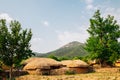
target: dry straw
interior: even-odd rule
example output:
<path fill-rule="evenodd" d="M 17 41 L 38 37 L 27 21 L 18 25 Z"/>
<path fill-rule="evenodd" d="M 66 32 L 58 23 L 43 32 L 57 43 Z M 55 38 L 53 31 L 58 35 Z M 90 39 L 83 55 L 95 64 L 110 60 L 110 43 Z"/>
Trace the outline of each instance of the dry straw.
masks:
<path fill-rule="evenodd" d="M 53 66 L 60 66 L 62 65 L 58 62 L 52 59 L 48 58 L 31 58 L 33 59 L 29 59 L 24 62 L 29 62 L 24 68 L 24 70 L 33 69 L 50 69 L 52 65 Z"/>
<path fill-rule="evenodd" d="M 67 67 L 88 67 L 89 66 L 86 62 L 79 60 L 63 60 L 65 61 L 61 61 L 61 64 L 65 65 Z"/>

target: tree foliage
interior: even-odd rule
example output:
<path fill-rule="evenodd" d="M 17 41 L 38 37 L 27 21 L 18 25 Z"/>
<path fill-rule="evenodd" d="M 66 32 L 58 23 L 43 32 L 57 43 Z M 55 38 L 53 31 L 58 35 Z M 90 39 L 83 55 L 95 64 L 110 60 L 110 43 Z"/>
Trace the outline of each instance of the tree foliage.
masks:
<path fill-rule="evenodd" d="M 120 54 L 120 47 L 118 42 L 118 38 L 120 38 L 120 26 L 118 25 L 116 20 L 114 20 L 114 17 L 109 15 L 105 18 L 101 17 L 100 11 L 98 10 L 97 10 L 94 15 L 90 20 L 90 26 L 87 31 L 88 31 L 88 32 L 90 35 L 89 39 L 87 41 L 86 45 L 86 49 L 89 53 L 90 51 L 90 58 L 93 59 L 97 59 L 101 62 L 99 63 L 105 64 L 103 63 L 112 64 L 119 58 Z"/>
<path fill-rule="evenodd" d="M 66 60 L 70 60 L 70 58 L 63 56 L 62 57 L 58 57 L 54 55 L 50 55 L 47 57 L 55 60 L 58 61 Z"/>
<path fill-rule="evenodd" d="M 21 24 L 17 21 L 11 21 L 11 23 L 9 24 L 6 23 L 6 20 L 2 20 L 4 19 L 0 20 L 0 60 L 6 65 L 11 67 L 11 71 L 13 66 L 14 65 L 19 64 L 22 60 L 27 58 L 33 55 L 32 51 L 30 49 L 30 42 L 32 35 L 32 34 L 31 30 L 28 31 L 27 29 L 23 30 L 22 31 Z"/>

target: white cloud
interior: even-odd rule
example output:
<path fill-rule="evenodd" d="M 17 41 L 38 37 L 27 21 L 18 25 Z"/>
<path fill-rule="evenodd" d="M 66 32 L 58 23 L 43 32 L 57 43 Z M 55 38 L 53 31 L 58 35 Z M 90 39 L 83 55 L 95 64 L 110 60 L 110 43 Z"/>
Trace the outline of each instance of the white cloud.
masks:
<path fill-rule="evenodd" d="M 6 13 L 1 13 L 0 15 L 0 19 L 7 19 L 5 20 L 9 23 L 14 19 L 12 18 Z"/>
<path fill-rule="evenodd" d="M 120 24 L 120 8 L 119 7 L 117 8 L 111 6 L 107 3 L 105 3 L 101 5 L 100 4 L 96 6 L 100 11 L 102 16 L 104 17 L 108 17 L 106 16 L 109 15 L 114 16 L 115 20 L 117 20 Z"/>
<path fill-rule="evenodd" d="M 88 10 L 93 10 L 97 8 L 93 5 L 94 0 L 85 0 L 86 6 L 87 11 Z"/>
<path fill-rule="evenodd" d="M 32 38 L 31 41 L 31 50 L 33 50 L 33 52 L 44 53 L 46 53 L 59 48 L 60 47 L 57 42 L 55 41 L 57 40 L 52 40 L 52 42 L 49 38 L 49 42 L 47 39 L 38 37 L 37 35 L 36 37 Z M 55 44 L 57 43 L 57 45 Z"/>
<path fill-rule="evenodd" d="M 33 38 L 32 41 L 34 42 L 43 40 L 40 38 Z"/>
<path fill-rule="evenodd" d="M 32 39 L 31 40 L 31 46 L 32 44 L 31 49 L 35 52 L 39 52 L 41 44 L 43 43 L 43 40 L 41 38 L 37 37 L 36 37 Z"/>
<path fill-rule="evenodd" d="M 94 9 L 93 5 L 91 4 L 90 4 L 85 7 L 89 10 Z"/>
<path fill-rule="evenodd" d="M 120 25 L 120 8 L 115 9 L 117 8 L 108 7 L 104 10 L 103 11 L 103 16 L 106 17 L 108 15 L 114 16 L 115 20 L 117 20 L 117 21 Z"/>
<path fill-rule="evenodd" d="M 87 4 L 92 4 L 93 2 L 93 0 L 85 0 Z"/>
<path fill-rule="evenodd" d="M 84 43 L 88 37 L 88 34 L 81 32 L 83 33 L 79 32 L 72 32 L 66 31 L 58 34 L 58 39 L 61 46 L 73 41 L 78 41 Z"/>
<path fill-rule="evenodd" d="M 42 21 L 42 23 L 41 21 L 42 25 L 47 26 L 45 27 L 49 26 L 49 22 L 47 21 Z"/>

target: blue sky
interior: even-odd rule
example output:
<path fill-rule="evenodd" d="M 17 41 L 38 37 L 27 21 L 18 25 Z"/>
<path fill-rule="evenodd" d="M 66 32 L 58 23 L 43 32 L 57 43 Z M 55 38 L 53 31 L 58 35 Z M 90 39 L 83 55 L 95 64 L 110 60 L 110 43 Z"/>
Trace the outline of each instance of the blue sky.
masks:
<path fill-rule="evenodd" d="M 113 15 L 118 22 L 119 24 L 120 22 L 120 4 L 119 6 L 120 0 L 0 0 L 0 19 L 2 18 L 6 19 L 9 23 L 12 20 L 18 20 L 21 24 L 23 28 L 23 29 L 28 28 L 28 29 L 31 28 L 33 33 L 33 36 L 31 42 L 31 49 L 35 52 L 37 52 L 42 53 L 51 51 L 56 49 L 70 42 L 74 41 L 78 41 L 84 43 L 88 37 L 89 36 L 86 30 L 89 26 L 89 20 L 93 15 L 94 13 L 98 8 L 101 12 L 102 16 L 106 17 L 108 14 Z"/>

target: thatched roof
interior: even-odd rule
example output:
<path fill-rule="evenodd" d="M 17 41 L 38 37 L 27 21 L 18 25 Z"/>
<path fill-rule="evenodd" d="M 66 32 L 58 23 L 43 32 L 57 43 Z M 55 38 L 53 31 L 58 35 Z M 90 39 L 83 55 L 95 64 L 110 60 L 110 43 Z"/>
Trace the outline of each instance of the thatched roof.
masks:
<path fill-rule="evenodd" d="M 120 63 L 120 59 L 119 59 L 115 61 L 118 63 Z"/>
<path fill-rule="evenodd" d="M 52 59 L 48 58 L 38 58 L 36 59 L 35 59 L 27 64 L 24 68 L 24 70 L 31 69 L 50 69 L 52 65 L 53 66 L 59 66 L 63 65 L 58 62 Z"/>
<path fill-rule="evenodd" d="M 21 64 L 24 64 L 25 65 L 31 62 L 32 61 L 37 60 L 35 59 L 40 59 L 37 57 L 33 57 L 29 58 L 21 62 Z"/>
<path fill-rule="evenodd" d="M 88 64 L 86 62 L 79 60 L 63 60 L 65 61 L 61 61 L 61 64 L 65 65 L 67 67 L 88 67 Z"/>
<path fill-rule="evenodd" d="M 39 61 L 35 60 L 27 64 L 24 68 L 24 70 L 33 69 L 44 69 L 42 68 L 46 69 L 50 69 L 49 65 L 44 62 L 45 61 Z"/>

